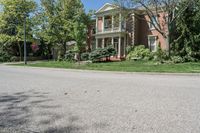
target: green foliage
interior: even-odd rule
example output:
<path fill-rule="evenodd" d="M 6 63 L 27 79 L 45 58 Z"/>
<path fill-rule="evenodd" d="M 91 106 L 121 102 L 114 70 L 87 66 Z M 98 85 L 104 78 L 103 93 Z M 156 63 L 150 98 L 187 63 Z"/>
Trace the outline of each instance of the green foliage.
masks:
<path fill-rule="evenodd" d="M 133 50 L 128 54 L 126 58 L 127 60 L 138 59 L 142 59 L 149 60 L 151 57 L 151 53 L 149 49 L 145 48 L 145 46 L 143 45 L 138 45 L 140 46 L 135 46 Z"/>
<path fill-rule="evenodd" d="M 91 61 L 96 62 L 94 61 L 98 61 L 104 56 L 101 56 L 105 53 L 104 52 L 102 48 L 97 48 L 99 49 L 96 49 L 90 53 L 89 58 Z"/>
<path fill-rule="evenodd" d="M 173 62 L 174 63 L 183 63 L 184 62 L 184 58 L 183 58 L 179 56 L 172 56 L 171 59 Z"/>
<path fill-rule="evenodd" d="M 86 38 L 86 33 L 85 35 L 86 27 L 84 21 L 85 23 L 85 15 L 83 5 L 80 0 L 58 0 L 54 1 L 50 0 L 41 0 L 42 9 L 41 14 L 37 19 L 40 20 L 40 24 L 41 26 L 39 27 L 37 32 L 39 37 L 44 39 L 44 40 L 47 44 L 56 45 L 58 44 L 62 46 L 62 54 L 65 54 L 66 50 L 66 43 L 69 41 L 75 40 L 77 43 L 78 50 L 80 51 L 81 48 L 84 47 L 83 45 Z"/>
<path fill-rule="evenodd" d="M 85 43 L 86 39 L 86 28 L 85 24 L 84 24 L 80 22 L 75 22 L 73 25 L 73 31 L 71 32 L 71 36 L 76 42 L 77 52 L 81 52 L 81 50 L 85 48 L 86 44 L 85 46 L 86 42 Z"/>
<path fill-rule="evenodd" d="M 154 72 L 161 73 L 159 72 L 176 73 L 199 73 L 200 71 L 200 62 L 193 62 L 177 64 L 171 64 L 173 63 L 165 64 L 159 64 L 153 61 L 129 61 L 115 62 L 95 63 L 90 63 L 88 64 L 84 63 L 80 63 L 80 65 L 77 65 L 77 63 L 62 61 L 64 62 L 48 61 L 42 61 L 44 62 L 33 63 L 29 63 L 28 66 L 41 67 L 59 68 L 70 69 L 75 69 L 92 70 L 109 71 L 136 72 Z M 25 66 L 22 64 L 15 64 L 18 66 Z"/>
<path fill-rule="evenodd" d="M 2 51 L 0 51 L 0 62 L 6 62 L 10 61 L 11 56 L 6 52 Z"/>
<path fill-rule="evenodd" d="M 178 6 L 178 10 L 183 10 L 183 14 L 179 15 L 177 21 L 176 19 L 176 24 L 177 32 L 175 38 L 174 36 L 174 41 L 172 45 L 172 54 L 175 56 L 180 56 L 186 59 L 184 60 L 187 61 L 200 60 L 200 22 L 199 24 L 200 16 L 200 0 L 194 0 L 194 2 L 184 1 Z"/>
<path fill-rule="evenodd" d="M 134 46 L 132 45 L 130 45 L 126 47 L 126 51 L 128 54 L 132 51 L 134 50 Z"/>
<path fill-rule="evenodd" d="M 89 60 L 89 53 L 87 52 L 81 54 L 81 59 L 82 61 L 86 61 Z"/>
<path fill-rule="evenodd" d="M 18 59 L 16 56 L 12 56 L 10 59 L 11 62 L 15 62 L 19 60 Z"/>
<path fill-rule="evenodd" d="M 74 51 L 70 50 L 68 52 L 67 50 L 64 58 L 65 61 L 74 61 L 75 53 Z"/>
<path fill-rule="evenodd" d="M 34 52 L 34 56 L 38 55 L 43 56 L 49 56 L 51 53 L 52 47 L 59 46 L 61 50 L 60 57 L 61 59 L 65 55 L 66 49 L 66 45 L 68 41 L 76 41 L 77 49 L 77 53 L 81 52 L 85 47 L 86 42 L 86 38 L 87 26 L 90 26 L 91 22 L 90 18 L 91 14 L 87 14 L 84 12 L 84 8 L 81 0 L 41 0 L 40 7 L 36 4 L 35 0 L 0 0 L 1 7 L 0 20 L 0 45 L 8 46 L 6 50 L 13 47 L 16 49 L 10 50 L 18 54 L 11 54 L 13 55 L 22 57 L 23 53 L 23 46 L 22 48 L 24 37 L 24 18 L 26 15 L 26 28 L 27 42 L 31 43 L 37 41 L 40 49 Z"/>
<path fill-rule="evenodd" d="M 32 15 L 29 14 L 31 14 L 35 11 L 36 7 L 36 2 L 33 0 L 0 0 L 1 7 L 0 20 L 0 43 L 6 47 L 10 47 L 16 45 L 18 46 L 17 52 L 18 51 L 20 57 L 22 57 L 22 49 L 20 45 L 21 45 L 23 40 L 24 40 L 24 19 L 26 16 L 26 33 L 27 41 L 29 41 L 29 43 L 32 39 Z M 8 43 L 9 45 L 9 46 L 7 45 Z"/>
<path fill-rule="evenodd" d="M 117 53 L 115 49 L 111 46 L 109 46 L 105 48 L 106 52 L 106 57 L 115 56 Z"/>
<path fill-rule="evenodd" d="M 154 60 L 162 62 L 165 60 L 168 60 L 169 58 L 166 51 L 162 50 L 160 44 L 159 44 L 156 51 L 153 56 L 154 56 Z"/>
<path fill-rule="evenodd" d="M 116 50 L 110 46 L 109 46 L 105 48 L 99 48 L 91 52 L 89 56 L 90 60 L 94 62 L 99 61 L 104 58 L 106 58 L 106 59 L 110 57 L 111 56 L 115 56 L 116 54 Z"/>

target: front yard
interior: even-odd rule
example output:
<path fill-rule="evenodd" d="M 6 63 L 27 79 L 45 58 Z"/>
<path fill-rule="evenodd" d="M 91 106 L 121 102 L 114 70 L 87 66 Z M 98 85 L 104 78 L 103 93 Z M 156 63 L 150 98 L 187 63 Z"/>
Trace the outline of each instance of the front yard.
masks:
<path fill-rule="evenodd" d="M 62 61 L 63 62 L 53 61 L 49 61 L 47 62 L 40 62 L 32 64 L 28 64 L 27 66 L 38 67 L 46 67 L 57 68 L 76 69 L 91 70 L 110 71 L 114 71 L 133 72 L 155 72 L 174 73 L 200 73 L 200 62 L 185 63 L 175 64 L 159 64 L 155 62 L 151 61 L 131 61 L 113 62 L 96 63 L 86 64 L 82 64 L 66 62 Z M 23 64 L 16 64 L 19 66 L 23 66 Z"/>

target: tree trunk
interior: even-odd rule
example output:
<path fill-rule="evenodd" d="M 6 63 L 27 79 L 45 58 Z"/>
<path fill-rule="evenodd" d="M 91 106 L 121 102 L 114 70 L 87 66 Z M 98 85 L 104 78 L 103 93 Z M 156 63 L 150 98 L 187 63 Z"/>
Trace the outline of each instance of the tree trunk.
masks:
<path fill-rule="evenodd" d="M 170 40 L 169 33 L 168 36 L 167 34 L 165 38 L 164 36 L 165 41 L 166 49 L 168 55 L 170 58 L 170 49 L 171 51 L 170 44 Z"/>
<path fill-rule="evenodd" d="M 20 61 L 22 61 L 22 52 L 19 40 L 18 43 L 17 41 L 19 51 Z"/>
<path fill-rule="evenodd" d="M 166 41 L 167 51 L 169 58 L 170 56 L 170 49 L 171 51 L 170 44 L 170 34 L 171 30 L 170 29 L 170 24 L 169 23 L 170 21 L 168 16 L 167 30 L 166 39 L 165 37 Z M 169 14 L 169 13 L 168 12 L 168 14 Z"/>

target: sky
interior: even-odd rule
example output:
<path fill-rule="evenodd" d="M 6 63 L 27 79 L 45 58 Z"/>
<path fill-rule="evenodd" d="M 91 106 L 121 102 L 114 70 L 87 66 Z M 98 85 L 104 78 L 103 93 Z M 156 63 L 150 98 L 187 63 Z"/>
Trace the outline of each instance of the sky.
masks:
<path fill-rule="evenodd" d="M 97 10 L 101 7 L 106 3 L 111 3 L 114 1 L 112 0 L 80 0 L 83 2 L 86 12 L 88 12 L 90 10 Z M 35 1 L 39 3 L 40 0 L 37 0 Z"/>

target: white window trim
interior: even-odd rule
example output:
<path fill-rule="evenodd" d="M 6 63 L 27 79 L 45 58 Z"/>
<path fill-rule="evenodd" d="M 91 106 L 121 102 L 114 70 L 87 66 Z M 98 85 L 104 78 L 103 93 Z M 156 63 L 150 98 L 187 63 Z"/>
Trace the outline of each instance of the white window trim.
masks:
<path fill-rule="evenodd" d="M 152 35 L 148 35 L 148 46 L 151 52 L 156 52 L 157 51 L 158 41 L 157 40 L 158 36 Z M 150 37 L 154 37 L 155 39 L 155 44 L 156 42 L 155 46 L 155 50 L 153 51 L 151 50 Z"/>

